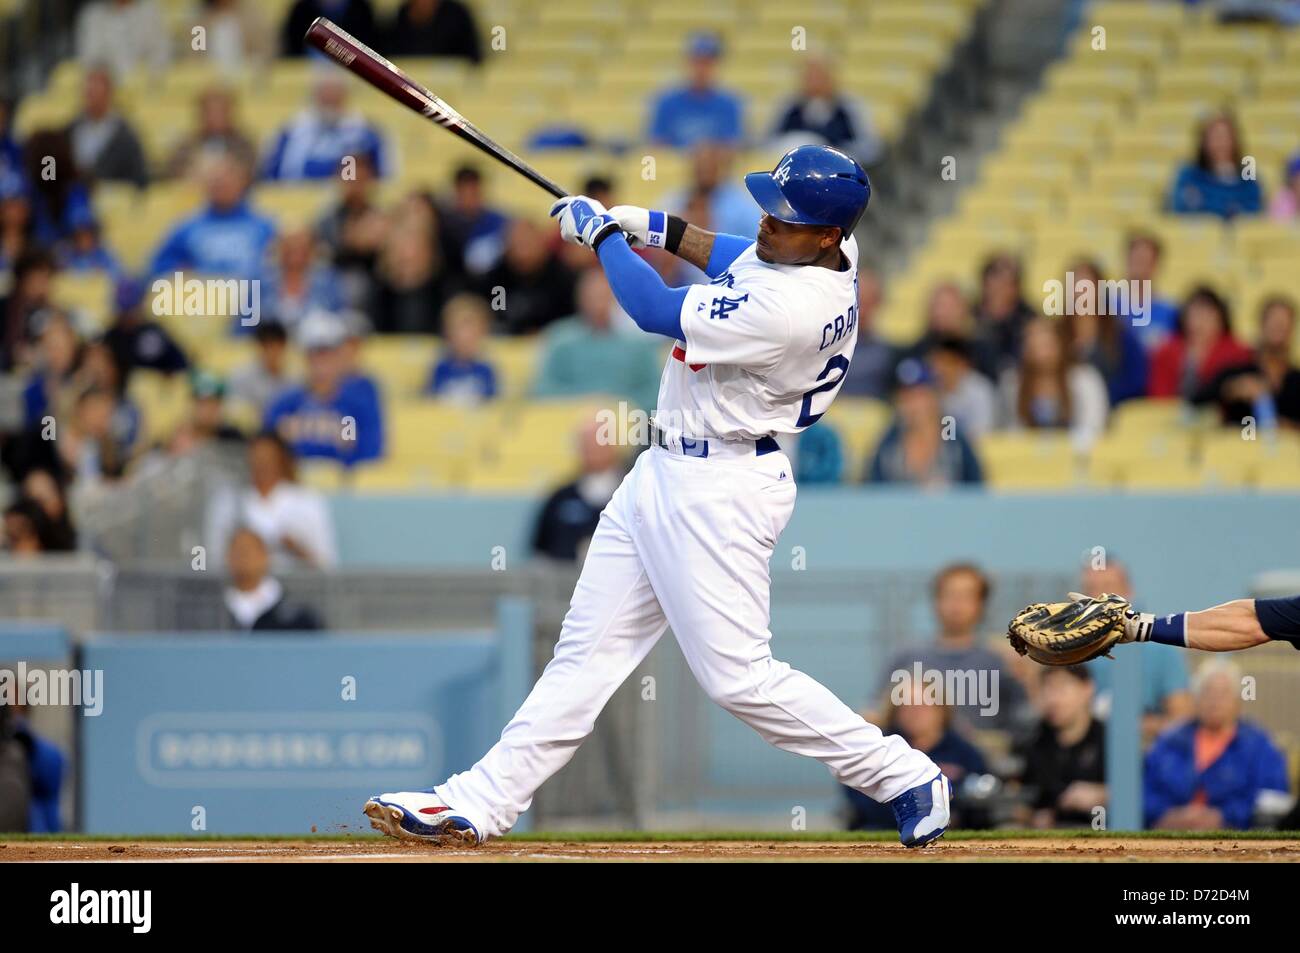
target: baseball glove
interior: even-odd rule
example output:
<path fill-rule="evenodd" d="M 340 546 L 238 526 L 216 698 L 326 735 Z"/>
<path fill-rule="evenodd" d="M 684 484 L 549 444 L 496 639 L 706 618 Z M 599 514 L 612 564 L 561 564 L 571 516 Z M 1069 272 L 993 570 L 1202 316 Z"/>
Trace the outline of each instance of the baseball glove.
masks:
<path fill-rule="evenodd" d="M 1041 664 L 1061 666 L 1079 664 L 1108 653 L 1112 646 L 1125 639 L 1125 621 L 1135 615 L 1128 601 L 1117 595 L 1104 593 L 1099 599 L 1071 593 L 1071 601 L 1046 604 L 1040 603 L 1028 606 L 1012 619 L 1008 628 L 1008 640 L 1020 655 L 1027 655 Z"/>

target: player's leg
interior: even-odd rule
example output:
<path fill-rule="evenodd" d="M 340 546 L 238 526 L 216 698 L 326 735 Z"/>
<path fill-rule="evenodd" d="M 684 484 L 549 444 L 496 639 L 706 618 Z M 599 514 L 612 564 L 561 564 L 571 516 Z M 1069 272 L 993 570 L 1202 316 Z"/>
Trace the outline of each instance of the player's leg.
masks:
<path fill-rule="evenodd" d="M 632 506 L 636 482 L 634 469 L 608 505 L 593 536 L 552 660 L 498 741 L 476 765 L 428 791 L 380 795 L 368 803 L 366 812 L 376 827 L 392 835 L 473 842 L 506 833 L 529 806 L 537 789 L 569 761 L 613 693 L 644 658 L 667 627 L 664 616 L 643 568 L 631 536 Z M 464 821 L 473 831 L 456 830 L 455 821 Z"/>
<path fill-rule="evenodd" d="M 761 468 L 729 466 L 651 451 L 655 465 L 643 499 L 644 532 L 638 537 L 644 563 L 691 671 L 709 696 L 777 747 L 821 760 L 838 780 L 884 803 L 935 779 L 940 770 L 930 759 L 897 736 L 887 737 L 813 678 L 772 657 L 769 644 L 769 558 L 793 508 L 795 491 L 785 455 L 772 453 Z"/>

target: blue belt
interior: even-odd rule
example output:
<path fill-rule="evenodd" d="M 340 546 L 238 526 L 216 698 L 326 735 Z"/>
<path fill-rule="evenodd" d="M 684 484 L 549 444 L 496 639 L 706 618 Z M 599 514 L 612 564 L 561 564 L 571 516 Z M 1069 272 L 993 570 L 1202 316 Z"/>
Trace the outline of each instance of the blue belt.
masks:
<path fill-rule="evenodd" d="M 651 439 L 654 444 L 666 450 L 686 456 L 700 458 L 708 458 L 710 450 L 710 439 L 679 436 L 676 441 L 671 441 L 659 427 L 651 424 Z M 720 445 L 725 444 L 729 449 L 743 443 L 752 447 L 755 455 L 760 456 L 781 450 L 775 438 L 769 435 L 754 441 L 716 441 Z"/>

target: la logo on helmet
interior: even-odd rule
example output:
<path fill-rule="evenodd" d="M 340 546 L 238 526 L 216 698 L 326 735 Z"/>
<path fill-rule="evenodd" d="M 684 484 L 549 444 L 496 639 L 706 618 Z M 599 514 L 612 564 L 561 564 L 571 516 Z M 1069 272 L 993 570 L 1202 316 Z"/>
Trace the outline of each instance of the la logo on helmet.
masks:
<path fill-rule="evenodd" d="M 773 174 L 774 180 L 780 185 L 784 186 L 787 182 L 791 172 L 792 162 L 788 159 L 780 164 Z"/>

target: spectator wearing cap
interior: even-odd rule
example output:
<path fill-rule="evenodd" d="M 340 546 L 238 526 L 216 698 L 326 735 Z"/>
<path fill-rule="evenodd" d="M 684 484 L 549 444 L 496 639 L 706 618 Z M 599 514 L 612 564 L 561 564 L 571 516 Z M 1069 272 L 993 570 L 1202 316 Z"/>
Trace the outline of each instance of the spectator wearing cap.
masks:
<path fill-rule="evenodd" d="M 190 376 L 192 405 L 189 424 L 197 443 L 202 444 L 211 442 L 237 445 L 245 442 L 246 434 L 228 420 L 225 406 L 226 390 L 225 381 L 215 373 L 195 369 Z"/>
<path fill-rule="evenodd" d="M 257 420 L 263 420 L 266 409 L 277 396 L 293 384 L 287 372 L 289 343 L 288 333 L 283 324 L 273 321 L 262 321 L 255 326 L 252 335 L 256 350 L 253 357 L 233 370 L 228 379 L 228 400 L 237 407 L 251 411 Z"/>
<path fill-rule="evenodd" d="M 122 274 L 120 263 L 104 243 L 99 221 L 89 207 L 74 214 L 69 220 L 70 234 L 67 240 L 56 246 L 56 259 L 61 270 L 72 273 L 89 273 L 100 272 L 115 282 Z"/>
<path fill-rule="evenodd" d="M 882 399 L 888 397 L 892 384 L 892 375 L 899 358 L 897 348 L 881 337 L 876 329 L 876 319 L 882 299 L 882 285 L 879 274 L 873 266 L 860 261 L 857 286 L 858 314 L 858 330 L 854 353 L 841 386 L 840 396 L 863 397 Z"/>
<path fill-rule="evenodd" d="M 189 362 L 184 352 L 163 326 L 146 314 L 144 306 L 144 284 L 136 279 L 122 278 L 115 285 L 113 307 L 114 321 L 104 335 L 104 342 L 112 351 L 121 370 L 124 388 L 128 386 L 131 373 L 139 367 L 165 374 L 172 374 L 189 369 Z"/>
<path fill-rule="evenodd" d="M 307 316 L 298 330 L 297 339 L 307 356 L 307 377 L 303 384 L 291 387 L 271 402 L 266 411 L 263 429 L 275 432 L 292 448 L 296 457 L 332 460 L 349 467 L 359 463 L 380 458 L 383 454 L 383 424 L 381 406 L 373 389 L 353 386 L 345 347 L 349 333 L 344 321 L 336 315 L 320 313 Z"/>
<path fill-rule="evenodd" d="M 592 267 L 580 275 L 577 288 L 577 314 L 550 325 L 544 332 L 538 374 L 532 389 L 535 397 L 545 398 L 605 395 L 627 397 L 638 409 L 653 410 L 657 397 L 662 363 L 659 347 L 644 336 L 620 332 L 613 325 L 615 301 L 603 271 Z"/>
<path fill-rule="evenodd" d="M 306 43 L 304 38 L 313 21 L 318 17 L 327 17 L 348 33 L 363 43 L 373 48 L 377 46 L 379 37 L 373 8 L 369 0 L 296 0 L 288 12 L 281 29 L 281 49 L 284 56 L 297 58 L 307 56 L 312 50 Z"/>
<path fill-rule="evenodd" d="M 149 184 L 148 163 L 138 135 L 133 128 L 117 110 L 114 101 L 114 86 L 112 74 L 105 68 L 95 67 L 88 70 L 84 79 L 81 111 L 67 129 L 76 168 L 83 177 L 97 181 L 128 182 L 142 188 Z"/>
<path fill-rule="evenodd" d="M 914 357 L 900 361 L 897 369 L 894 401 L 895 417 L 874 451 L 866 481 L 877 484 L 908 484 L 928 489 L 936 489 L 958 484 L 978 484 L 983 482 L 982 468 L 969 441 L 959 428 L 947 428 L 942 419 L 941 399 L 934 374 L 924 362 Z"/>
<path fill-rule="evenodd" d="M 1161 398 L 1176 397 L 1194 401 L 1225 369 L 1249 363 L 1252 358 L 1250 350 L 1233 335 L 1228 304 L 1216 291 L 1206 285 L 1193 290 L 1185 302 L 1179 316 L 1176 333 L 1167 339 L 1152 356 L 1148 396 Z"/>
<path fill-rule="evenodd" d="M 207 199 L 207 207 L 177 225 L 165 238 L 153 256 L 148 272 L 151 278 L 170 278 L 177 270 L 215 277 L 242 279 L 260 279 L 264 274 L 267 254 L 276 234 L 274 221 L 254 210 L 247 199 L 251 171 L 232 155 L 207 157 L 202 164 L 202 177 Z"/>
<path fill-rule="evenodd" d="M 1182 830 L 1246 829 L 1252 825 L 1258 799 L 1263 792 L 1289 793 L 1286 759 L 1265 731 L 1241 717 L 1242 673 L 1233 663 L 1215 659 L 1203 664 L 1194 675 L 1195 717 L 1160 736 L 1148 752 L 1143 766 L 1144 812 L 1147 827 Z"/>
<path fill-rule="evenodd" d="M 166 164 L 167 174 L 172 177 L 182 177 L 190 174 L 198 167 L 205 156 L 216 155 L 233 155 L 247 167 L 252 168 L 256 166 L 257 151 L 252 141 L 238 126 L 235 116 L 235 97 L 231 90 L 219 85 L 202 90 L 195 99 L 197 116 L 196 128 L 176 146 Z"/>
<path fill-rule="evenodd" d="M 272 570 L 280 571 L 296 568 L 332 569 L 338 565 L 338 556 L 335 529 L 327 503 L 320 493 L 298 483 L 293 452 L 275 433 L 258 434 L 249 442 L 247 458 L 249 479 L 247 485 L 236 490 L 225 490 L 214 495 L 206 517 L 205 539 L 212 551 L 225 551 L 237 527 L 253 529 L 267 546 Z"/>
<path fill-rule="evenodd" d="M 1272 220 L 1286 222 L 1300 218 L 1300 153 L 1296 153 L 1287 162 L 1283 171 L 1283 182 L 1269 205 L 1269 214 Z"/>
<path fill-rule="evenodd" d="M 480 275 L 495 266 L 503 254 L 509 218 L 502 212 L 492 207 L 486 200 L 482 175 L 477 166 L 463 165 L 454 170 L 450 202 L 440 208 L 444 232 L 463 270 L 469 275 Z"/>
<path fill-rule="evenodd" d="M 723 51 L 720 39 L 711 33 L 697 33 L 689 39 L 686 51 L 687 73 L 685 85 L 666 90 L 658 95 L 651 106 L 648 138 L 652 143 L 677 148 L 689 148 L 701 142 L 710 141 L 739 146 L 744 140 L 743 102 L 737 94 L 718 88 L 716 81 L 717 67 Z"/>
<path fill-rule="evenodd" d="M 387 56 L 434 57 L 457 58 L 476 64 L 483 60 L 478 29 L 471 11 L 461 0 L 405 0 L 395 13 L 383 33 L 385 38 L 382 48 Z"/>
<path fill-rule="evenodd" d="M 385 176 L 388 170 L 387 149 L 381 132 L 359 113 L 348 109 L 346 80 L 339 74 L 327 73 L 318 76 L 313 87 L 311 103 L 287 124 L 275 137 L 263 165 L 262 175 L 267 180 L 284 181 L 327 179 L 342 175 L 345 157 L 368 156 L 379 176 Z"/>
<path fill-rule="evenodd" d="M 1081 451 L 1091 446 L 1105 430 L 1110 404 L 1105 382 L 1094 366 L 1074 359 L 1065 325 L 1053 319 L 1039 317 L 1029 322 L 1022 333 L 1022 351 L 1019 366 L 1006 369 L 1000 379 L 1001 426 L 1011 430 L 1067 430 L 1074 446 Z"/>
<path fill-rule="evenodd" d="M 424 392 L 431 396 L 470 406 L 492 399 L 498 395 L 498 383 L 495 369 L 484 357 L 484 345 L 491 327 L 491 315 L 484 299 L 470 293 L 462 293 L 449 300 L 443 311 L 442 323 L 446 345 L 431 373 Z"/>
<path fill-rule="evenodd" d="M 287 599 L 281 582 L 270 574 L 270 556 L 266 542 L 254 529 L 239 526 L 232 535 L 227 551 L 227 563 L 230 582 L 223 592 L 229 627 L 246 632 L 315 631 L 323 627 L 317 614 L 310 608 Z"/>
<path fill-rule="evenodd" d="M 1148 353 L 1152 353 L 1177 330 L 1178 310 L 1176 303 L 1157 292 L 1155 283 L 1163 254 L 1163 244 L 1153 233 L 1135 232 L 1129 235 L 1126 242 L 1126 282 L 1123 286 L 1122 317 Z M 1134 287 L 1145 289 L 1136 296 L 1129 290 Z"/>
<path fill-rule="evenodd" d="M 76 47 L 78 59 L 86 66 L 105 63 L 117 76 L 123 76 L 140 67 L 146 67 L 155 73 L 161 72 L 170 59 L 170 32 L 163 26 L 168 22 L 156 0 L 94 0 L 82 8 L 76 22 Z"/>
<path fill-rule="evenodd" d="M 865 104 L 847 95 L 838 87 L 830 61 L 822 55 L 808 55 L 804 62 L 799 92 L 778 107 L 771 134 L 777 152 L 784 152 L 789 147 L 817 140 L 834 147 L 854 157 L 864 166 L 870 166 L 880 159 L 883 145 L 872 124 Z"/>
<path fill-rule="evenodd" d="M 1170 190 L 1168 205 L 1171 211 L 1182 214 L 1214 215 L 1227 219 L 1243 214 L 1256 214 L 1262 210 L 1262 191 L 1256 178 L 1245 178 L 1242 162 L 1244 152 L 1235 120 L 1230 113 L 1222 112 L 1208 118 L 1200 127 L 1197 134 L 1197 152 L 1195 160 L 1181 168 Z"/>
<path fill-rule="evenodd" d="M 997 421 L 998 403 L 996 390 L 991 382 L 974 368 L 969 341 L 959 336 L 947 336 L 937 339 L 929 351 L 928 362 L 934 374 L 940 394 L 943 414 L 955 420 L 958 429 L 972 442 L 976 442 L 995 427 Z"/>
<path fill-rule="evenodd" d="M 1037 828 L 1062 828 L 1091 826 L 1098 808 L 1105 808 L 1108 798 L 1105 770 L 1105 728 L 1092 714 L 1095 687 L 1091 674 L 1085 666 L 1050 667 L 1042 673 L 1039 702 L 1044 715 L 1031 739 L 1022 751 L 1023 769 L 1021 780 L 1029 798 L 1030 825 Z"/>

